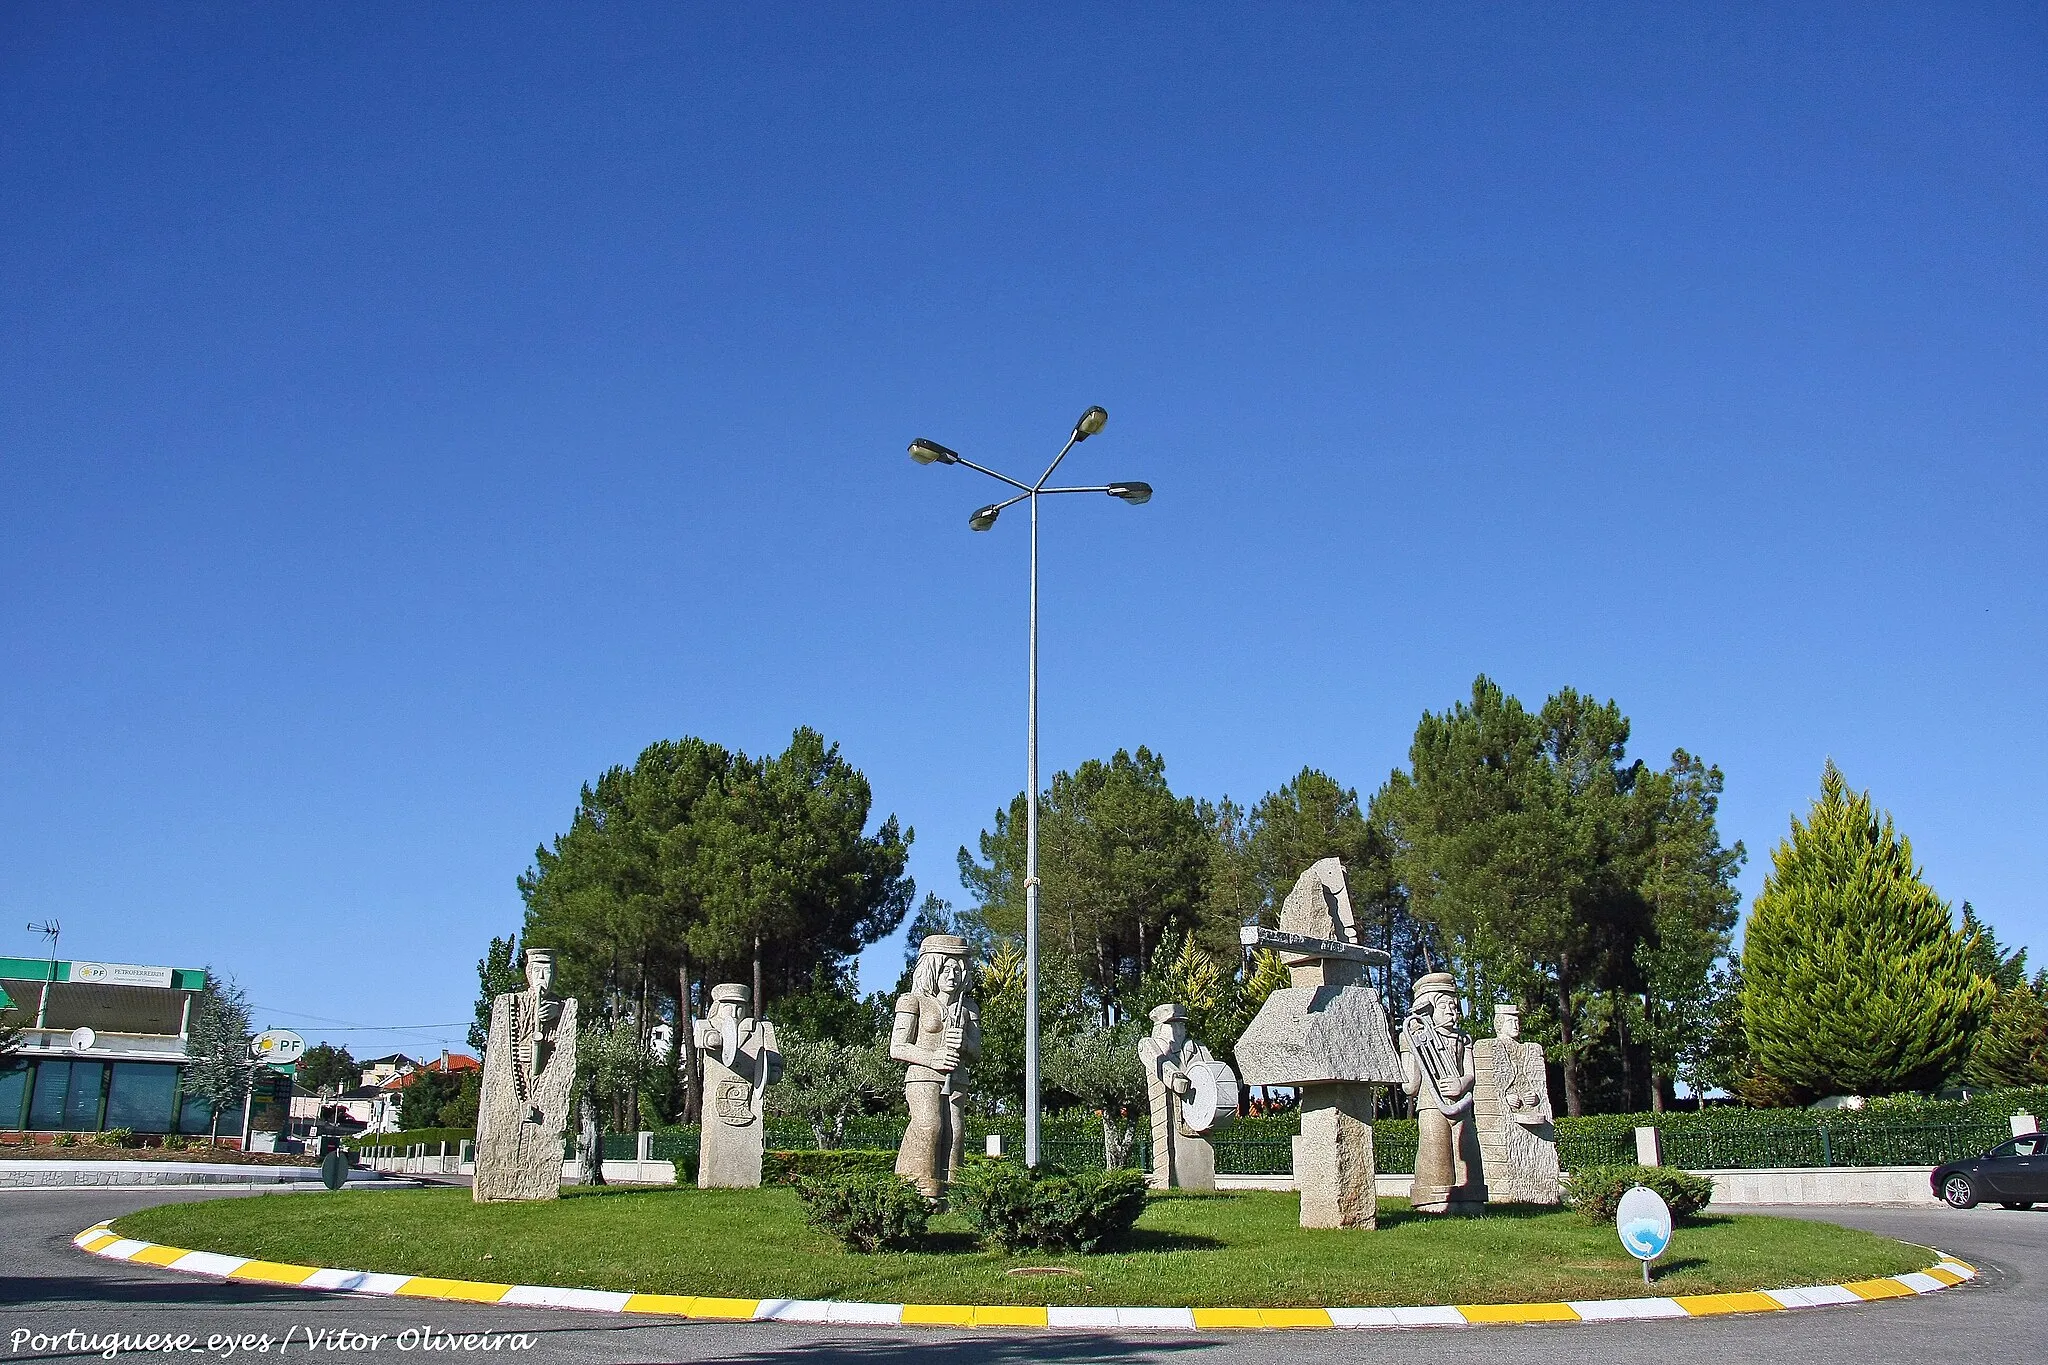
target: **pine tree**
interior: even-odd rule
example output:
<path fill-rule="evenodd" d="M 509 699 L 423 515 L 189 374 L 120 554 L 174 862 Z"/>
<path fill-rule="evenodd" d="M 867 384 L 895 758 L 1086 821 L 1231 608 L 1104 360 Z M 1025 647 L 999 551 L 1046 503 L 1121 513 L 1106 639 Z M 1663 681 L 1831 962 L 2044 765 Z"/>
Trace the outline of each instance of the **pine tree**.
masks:
<path fill-rule="evenodd" d="M 2048 1085 L 2048 995 L 2023 979 L 2017 986 L 2000 993 L 1973 1044 L 1963 1078 L 1974 1084 L 1986 1086 L 2021 1086 Z"/>
<path fill-rule="evenodd" d="M 1994 986 L 1971 970 L 1969 939 L 1952 928 L 1951 912 L 1914 867 L 1910 842 L 1896 832 L 1890 814 L 1875 812 L 1869 793 L 1851 793 L 1831 760 L 1823 775 L 1822 794 L 1803 825 L 1795 816 L 1789 838 L 1773 851 L 1773 871 L 1754 902 L 1745 932 L 1743 1025 L 1758 1070 L 1796 1093 L 1881 1095 L 1936 1087 L 1958 1067 L 1994 995 Z"/>

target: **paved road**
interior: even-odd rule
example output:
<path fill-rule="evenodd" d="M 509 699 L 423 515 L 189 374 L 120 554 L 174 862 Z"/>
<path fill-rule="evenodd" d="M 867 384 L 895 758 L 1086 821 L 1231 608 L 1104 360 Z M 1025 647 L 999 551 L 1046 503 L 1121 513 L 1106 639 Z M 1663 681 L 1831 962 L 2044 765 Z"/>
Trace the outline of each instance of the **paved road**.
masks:
<path fill-rule="evenodd" d="M 35 1350 L 19 1332 L 271 1334 L 300 1329 L 291 1353 L 339 1362 L 491 1356 L 496 1361 L 570 1362 L 771 1361 L 781 1365 L 1025 1365 L 1037 1362 L 1116 1362 L 1120 1365 L 1302 1365 L 1306 1361 L 1435 1361 L 1530 1365 L 1653 1357 L 1662 1365 L 1726 1365 L 1739 1361 L 1825 1365 L 1959 1365 L 2048 1357 L 2048 1211 L 1849 1210 L 1780 1212 L 1818 1216 L 1941 1248 L 1984 1269 L 1982 1278 L 1961 1288 L 1908 1300 L 1744 1318 L 1557 1327 L 1501 1327 L 1392 1332 L 1077 1335 L 830 1328 L 788 1324 L 704 1323 L 327 1295 L 213 1282 L 86 1256 L 69 1245 L 72 1235 L 94 1222 L 172 1198 L 225 1197 L 211 1192 L 77 1190 L 0 1194 L 0 1360 L 85 1358 L 84 1351 Z M 530 1333 L 530 1349 L 493 1351 L 400 1350 L 401 1333 L 424 1326 L 447 1333 Z M 384 1335 L 379 1349 L 305 1350 L 307 1330 Z"/>

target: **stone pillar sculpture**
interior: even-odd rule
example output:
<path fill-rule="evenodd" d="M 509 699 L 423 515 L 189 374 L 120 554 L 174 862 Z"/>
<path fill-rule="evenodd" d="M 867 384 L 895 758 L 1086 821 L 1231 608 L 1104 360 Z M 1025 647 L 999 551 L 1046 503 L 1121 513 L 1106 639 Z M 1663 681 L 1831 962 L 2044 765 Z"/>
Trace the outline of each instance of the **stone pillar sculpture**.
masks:
<path fill-rule="evenodd" d="M 1474 1116 L 1489 1201 L 1557 1205 L 1560 1201 L 1559 1165 L 1545 1060 L 1540 1044 L 1519 1041 L 1519 1007 L 1508 1002 L 1495 1007 L 1495 1037 L 1476 1042 Z"/>
<path fill-rule="evenodd" d="M 910 1116 L 895 1166 L 895 1173 L 912 1181 L 928 1199 L 937 1200 L 964 1157 L 967 1064 L 980 1055 L 979 1009 L 970 991 L 970 949 L 963 937 L 935 933 L 922 939 L 910 990 L 897 1000 L 891 1034 L 890 1057 L 907 1065 L 905 1094 Z"/>
<path fill-rule="evenodd" d="M 577 1001 L 552 995 L 553 953 L 530 947 L 526 953 L 527 989 L 497 996 L 493 1003 L 479 1105 L 473 1195 L 475 1202 L 556 1199 L 562 1177 L 564 1136 L 572 1111 L 577 1045 Z"/>
<path fill-rule="evenodd" d="M 761 1185 L 764 1144 L 763 1098 L 766 1086 L 781 1078 L 781 1056 L 774 1023 L 746 1017 L 751 1003 L 751 988 L 737 983 L 714 986 L 708 1017 L 695 1023 L 693 1038 L 704 1062 L 704 1098 L 697 1180 L 698 1188 L 756 1188 Z"/>
<path fill-rule="evenodd" d="M 1152 1032 L 1139 1042 L 1139 1056 L 1147 1077 L 1153 1160 L 1152 1186 L 1213 1192 L 1215 1188 L 1215 1151 L 1205 1134 L 1235 1115 L 1238 1091 L 1236 1075 L 1187 1033 L 1187 1013 L 1179 1004 L 1168 1003 L 1151 1010 Z"/>
<path fill-rule="evenodd" d="M 1302 1227 L 1374 1229 L 1377 1212 L 1372 1134 L 1373 1084 L 1399 1084 L 1403 1075 L 1385 1010 L 1376 991 L 1364 983 L 1365 968 L 1388 963 L 1387 953 L 1361 945 L 1340 859 L 1327 858 L 1306 869 L 1284 902 L 1278 930 L 1247 926 L 1239 935 L 1246 948 L 1271 947 L 1280 951 L 1290 971 L 1290 984 L 1270 995 L 1235 1047 L 1245 1084 L 1299 1087 L 1302 1133 L 1294 1141 L 1294 1179 L 1301 1198 Z"/>
<path fill-rule="evenodd" d="M 1459 1008 L 1453 976 L 1439 971 L 1416 979 L 1412 1006 L 1403 1024 L 1400 1046 L 1404 1090 L 1416 1100 L 1419 1138 L 1410 1203 L 1418 1213 L 1470 1214 L 1483 1212 L 1486 1190 L 1472 1114 L 1475 1067 L 1472 1040 L 1458 1028 Z"/>

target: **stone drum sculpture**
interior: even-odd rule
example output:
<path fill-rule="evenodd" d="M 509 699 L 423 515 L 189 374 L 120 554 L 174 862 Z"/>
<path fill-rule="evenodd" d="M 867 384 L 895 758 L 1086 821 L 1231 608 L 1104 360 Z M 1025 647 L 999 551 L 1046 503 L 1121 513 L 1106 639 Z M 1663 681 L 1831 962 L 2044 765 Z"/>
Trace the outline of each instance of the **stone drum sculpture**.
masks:
<path fill-rule="evenodd" d="M 1519 1006 L 1506 1002 L 1495 1007 L 1495 1037 L 1476 1042 L 1474 1116 L 1489 1201 L 1557 1205 L 1560 1201 L 1559 1164 L 1544 1054 L 1540 1045 L 1519 1040 Z"/>
<path fill-rule="evenodd" d="M 890 1057 L 907 1065 L 905 1094 L 910 1116 L 895 1166 L 895 1173 L 912 1181 L 927 1198 L 937 1200 L 964 1158 L 967 1064 L 980 1055 L 979 1010 L 969 988 L 970 964 L 968 943 L 956 935 L 932 934 L 922 940 L 910 990 L 897 1000 L 891 1034 Z"/>
<path fill-rule="evenodd" d="M 1239 1091 L 1235 1074 L 1187 1033 L 1187 1012 L 1178 1004 L 1168 1003 L 1151 1010 L 1152 1032 L 1139 1042 L 1139 1056 L 1147 1077 L 1153 1158 L 1152 1184 L 1156 1187 L 1211 1191 L 1215 1190 L 1215 1150 L 1205 1135 L 1234 1115 Z"/>
<path fill-rule="evenodd" d="M 1404 1090 L 1416 1100 L 1418 1126 L 1418 1146 L 1410 1200 L 1416 1212 L 1466 1214 L 1482 1212 L 1487 1195 L 1472 1117 L 1475 1063 L 1471 1039 L 1458 1028 L 1459 1008 L 1453 976 L 1436 971 L 1416 979 L 1411 1009 L 1403 1024 L 1400 1045 Z"/>
<path fill-rule="evenodd" d="M 1305 870 L 1284 902 L 1278 930 L 1247 925 L 1239 935 L 1246 948 L 1277 948 L 1290 970 L 1290 985 L 1272 992 L 1235 1047 L 1244 1083 L 1300 1087 L 1301 1133 L 1294 1141 L 1294 1178 L 1301 1197 L 1300 1225 L 1313 1228 L 1376 1228 L 1375 1168 L 1372 1136 L 1373 1084 L 1400 1084 L 1403 1075 L 1385 1010 L 1376 991 L 1364 983 L 1365 968 L 1388 963 L 1388 954 L 1361 945 L 1341 861 L 1330 857 Z"/>
<path fill-rule="evenodd" d="M 704 1064 L 704 1108 L 697 1178 L 698 1188 L 755 1188 L 761 1186 L 764 1143 L 763 1099 L 766 1086 L 781 1078 L 781 1057 L 774 1023 L 747 1017 L 752 995 L 747 985 L 733 983 L 714 986 L 709 1017 L 694 1023 L 694 1040 Z"/>
<path fill-rule="evenodd" d="M 564 1136 L 571 1112 L 577 1048 L 577 1001 L 552 995 L 553 955 L 549 950 L 529 948 L 526 953 L 527 989 L 494 998 L 479 1105 L 473 1195 L 475 1202 L 556 1199 L 562 1175 Z"/>

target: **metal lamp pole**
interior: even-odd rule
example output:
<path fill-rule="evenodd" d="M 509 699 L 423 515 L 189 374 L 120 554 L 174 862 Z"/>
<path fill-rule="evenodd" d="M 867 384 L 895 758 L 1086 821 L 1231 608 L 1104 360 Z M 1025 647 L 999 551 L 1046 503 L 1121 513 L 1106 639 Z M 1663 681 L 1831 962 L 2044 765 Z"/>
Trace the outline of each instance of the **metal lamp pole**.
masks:
<path fill-rule="evenodd" d="M 1038 936 L 1040 880 L 1038 874 L 1038 657 L 1038 501 L 1041 496 L 1070 493 L 1104 493 L 1138 506 L 1152 497 L 1151 485 L 1134 481 L 1087 487 L 1045 487 L 1049 479 L 1074 445 L 1103 430 L 1108 413 L 1098 406 L 1088 408 L 1077 422 L 1061 450 L 1034 484 L 1027 484 L 973 462 L 945 447 L 920 437 L 909 445 L 910 456 L 921 464 L 961 464 L 1021 491 L 1007 500 L 978 509 L 969 518 L 970 528 L 978 533 L 992 527 L 1002 511 L 1020 501 L 1030 500 L 1029 637 L 1027 741 L 1026 957 L 1025 1163 L 1034 1169 L 1040 1160 L 1040 1096 L 1038 978 Z"/>

